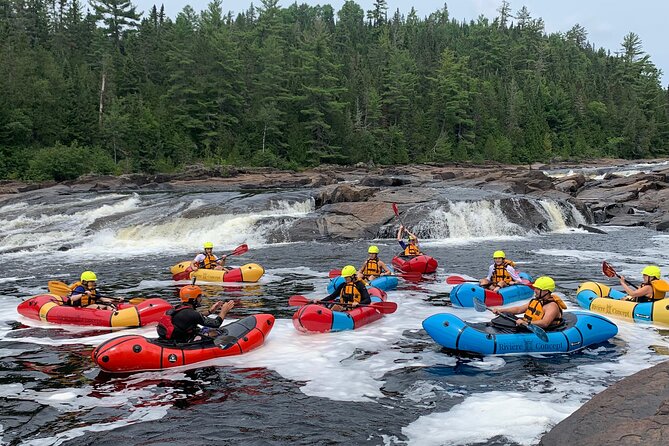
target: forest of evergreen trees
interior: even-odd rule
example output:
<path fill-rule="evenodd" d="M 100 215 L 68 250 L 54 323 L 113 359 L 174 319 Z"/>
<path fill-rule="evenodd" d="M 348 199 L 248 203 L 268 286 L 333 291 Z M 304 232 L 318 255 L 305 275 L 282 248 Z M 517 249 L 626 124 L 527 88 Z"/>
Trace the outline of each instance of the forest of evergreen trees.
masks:
<path fill-rule="evenodd" d="M 282 9 L 276 0 L 265 0 L 236 16 L 224 11 L 220 0 L 213 0 L 202 13 L 187 7 L 172 20 L 158 6 L 142 14 L 126 0 L 0 0 L 0 178 L 64 180 L 89 172 L 110 173 L 172 171 L 195 162 L 298 168 L 325 163 L 347 164 L 371 161 L 383 164 L 490 160 L 515 163 L 607 156 L 634 158 L 669 154 L 669 91 L 660 84 L 660 75 L 634 32 L 621 37 L 621 48 L 614 54 L 592 46 L 583 27 L 576 25 L 567 33 L 546 35 L 543 22 L 524 7 L 514 12 L 507 0 L 501 1 L 498 17 L 459 22 L 451 18 L 446 7 L 420 19 L 413 9 L 405 15 L 387 10 L 386 0 L 377 0 L 369 12 L 349 0 L 337 12 L 330 6 L 311 6 L 296 3 Z"/>

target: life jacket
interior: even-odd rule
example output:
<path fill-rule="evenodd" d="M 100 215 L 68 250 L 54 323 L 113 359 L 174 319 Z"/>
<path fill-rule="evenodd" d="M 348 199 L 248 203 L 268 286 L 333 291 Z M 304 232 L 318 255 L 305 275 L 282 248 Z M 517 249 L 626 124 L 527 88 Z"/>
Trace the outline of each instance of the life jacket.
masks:
<path fill-rule="evenodd" d="M 421 254 L 421 252 L 417 244 L 408 244 L 405 249 L 404 251 L 404 255 L 407 256 L 417 256 Z"/>
<path fill-rule="evenodd" d="M 179 307 L 168 310 L 161 318 L 158 322 L 157 328 L 157 332 L 160 338 L 170 340 L 174 339 L 174 331 L 184 331 L 180 328 L 176 327 L 173 323 L 173 316 L 179 312 L 186 309 L 193 308 L 189 305 L 185 305 Z M 189 338 L 194 336 L 195 332 L 194 328 L 191 329 L 184 332 Z"/>
<path fill-rule="evenodd" d="M 650 283 L 653 290 L 651 299 L 646 296 L 641 296 L 635 299 L 636 302 L 647 302 L 664 299 L 666 296 L 666 292 L 658 290 L 655 285 L 655 281 L 661 280 L 659 279 L 653 278 Z M 644 286 L 649 284 L 645 283 L 641 285 Z"/>
<path fill-rule="evenodd" d="M 359 282 L 357 281 L 347 282 L 344 287 L 340 293 L 340 303 L 351 303 L 355 302 L 359 303 L 361 301 L 362 297 L 356 285 Z"/>
<path fill-rule="evenodd" d="M 549 326 L 549 328 L 556 327 L 563 323 L 563 317 L 562 319 L 563 310 L 567 308 L 566 304 L 557 296 L 552 294 L 545 299 L 538 299 L 534 298 L 529 302 L 528 307 L 523 316 L 524 319 L 529 322 L 538 321 L 542 319 L 544 315 L 544 305 L 554 301 L 559 306 L 559 316 L 553 320 Z"/>
<path fill-rule="evenodd" d="M 69 285 L 70 290 L 70 294 L 68 297 L 68 302 L 70 297 L 74 294 L 75 289 L 80 286 L 86 289 L 91 294 L 82 294 L 82 298 L 78 301 L 78 305 L 75 301 L 75 305 L 78 306 L 86 307 L 90 305 L 95 304 L 97 299 L 97 290 L 95 289 L 92 290 L 83 285 L 82 281 L 79 281 Z"/>
<path fill-rule="evenodd" d="M 506 259 L 499 265 L 493 263 L 493 272 L 491 280 L 492 284 L 496 284 L 502 281 L 508 284 L 512 282 L 513 278 L 507 269 L 508 266 L 515 267 L 515 262 Z"/>
<path fill-rule="evenodd" d="M 378 259 L 368 259 L 365 264 L 362 270 L 362 275 L 367 277 L 372 276 L 378 276 L 381 274 L 381 270 Z"/>
<path fill-rule="evenodd" d="M 199 268 L 210 269 L 215 269 L 217 265 L 217 260 L 216 256 L 213 255 L 213 252 L 211 255 L 207 255 L 207 253 L 202 253 L 205 257 L 198 265 Z"/>

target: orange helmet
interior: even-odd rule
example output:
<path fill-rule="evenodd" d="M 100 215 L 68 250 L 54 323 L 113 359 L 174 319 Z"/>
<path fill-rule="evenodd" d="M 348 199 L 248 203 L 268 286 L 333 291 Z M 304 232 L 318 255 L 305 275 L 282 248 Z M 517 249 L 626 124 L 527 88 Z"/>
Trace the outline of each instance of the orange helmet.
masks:
<path fill-rule="evenodd" d="M 195 285 L 187 285 L 180 289 L 179 295 L 181 302 L 185 303 L 189 303 L 193 301 L 202 296 L 202 291 L 200 287 Z"/>

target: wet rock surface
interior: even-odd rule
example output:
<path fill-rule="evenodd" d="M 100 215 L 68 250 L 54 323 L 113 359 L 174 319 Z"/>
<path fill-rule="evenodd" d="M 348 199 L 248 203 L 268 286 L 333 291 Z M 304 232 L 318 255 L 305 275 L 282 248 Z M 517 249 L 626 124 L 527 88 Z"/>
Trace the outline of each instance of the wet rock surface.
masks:
<path fill-rule="evenodd" d="M 669 361 L 668 361 L 637 373 L 611 386 L 593 398 L 570 416 L 555 426 L 540 442 L 540 446 L 584 445 L 598 446 L 602 445 L 629 445 L 666 446 L 669 442 Z"/>
<path fill-rule="evenodd" d="M 302 172 L 283 171 L 267 168 L 241 168 L 195 165 L 173 174 L 135 174 L 116 176 L 84 176 L 75 181 L 60 183 L 25 184 L 7 181 L 0 182 L 0 205 L 21 201 L 55 200 L 59 196 L 87 192 L 125 192 L 154 193 L 163 191 L 204 192 L 223 191 L 245 193 L 272 190 L 309 190 L 315 205 L 315 213 L 280 230 L 290 240 L 313 240 L 321 238 L 355 238 L 388 235 L 387 227 L 394 217 L 389 204 L 397 202 L 407 225 L 416 225 L 419 221 L 412 217 L 419 211 L 429 211 L 456 201 L 500 200 L 502 211 L 509 220 L 528 230 L 547 230 L 546 218 L 536 204 L 537 200 L 553 200 L 561 206 L 573 206 L 584 215 L 587 223 L 650 227 L 669 232 L 669 166 L 647 173 L 619 175 L 611 166 L 632 165 L 630 161 L 601 160 L 588 165 L 572 165 L 568 164 L 523 166 L 454 164 L 446 166 L 425 165 L 395 166 L 382 168 L 325 166 Z M 593 176 L 579 172 L 560 175 L 545 174 L 572 168 L 601 169 L 607 173 Z M 217 209 L 215 213 L 224 213 L 230 209 Z M 290 223 L 290 219 L 283 218 L 283 223 Z"/>

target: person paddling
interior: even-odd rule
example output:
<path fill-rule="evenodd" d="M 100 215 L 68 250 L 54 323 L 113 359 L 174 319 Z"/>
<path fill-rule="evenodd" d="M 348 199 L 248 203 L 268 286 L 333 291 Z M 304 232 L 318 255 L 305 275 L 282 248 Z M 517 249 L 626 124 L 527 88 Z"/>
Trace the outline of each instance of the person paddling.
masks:
<path fill-rule="evenodd" d="M 498 250 L 493 253 L 493 264 L 490 265 L 487 277 L 480 280 L 479 282 L 480 286 L 484 287 L 496 292 L 505 287 L 517 283 L 523 283 L 522 279 L 514 268 L 515 264 L 513 261 L 507 259 L 504 251 Z"/>
<path fill-rule="evenodd" d="M 206 269 L 221 270 L 229 271 L 231 269 L 224 266 L 227 255 L 219 257 L 213 254 L 213 248 L 214 246 L 212 242 L 204 242 L 204 252 L 197 254 L 191 264 L 191 269 L 195 271 L 200 268 Z"/>
<path fill-rule="evenodd" d="M 659 267 L 655 265 L 649 265 L 642 270 L 643 282 L 638 289 L 633 289 L 625 280 L 625 276 L 620 276 L 620 284 L 628 295 L 621 300 L 625 300 L 637 302 L 650 302 L 656 300 L 664 299 L 667 294 L 663 291 L 659 291 L 656 287 L 656 282 L 660 280 L 661 275 L 661 271 Z"/>
<path fill-rule="evenodd" d="M 97 278 L 95 273 L 91 271 L 84 271 L 80 277 L 80 281 L 76 282 L 70 286 L 71 291 L 66 302 L 69 306 L 96 309 L 111 310 L 115 310 L 111 300 L 107 298 L 103 298 L 98 295 L 96 286 Z M 103 303 L 98 303 L 99 301 Z"/>
<path fill-rule="evenodd" d="M 414 257 L 422 254 L 418 244 L 418 240 L 415 234 L 411 232 L 402 225 L 400 225 L 397 235 L 398 242 L 404 251 L 402 255 L 408 257 Z M 408 243 L 403 242 L 403 234 L 405 231 L 408 235 Z"/>
<path fill-rule="evenodd" d="M 504 309 L 496 308 L 489 308 L 495 314 L 503 314 L 514 315 L 523 313 L 523 317 L 516 320 L 516 326 L 528 325 L 530 323 L 545 330 L 553 329 L 559 327 L 563 322 L 562 314 L 563 310 L 567 308 L 563 301 L 557 296 L 551 293 L 555 290 L 555 282 L 551 277 L 543 276 L 537 279 L 534 283 L 534 298 L 525 304 Z"/>
<path fill-rule="evenodd" d="M 314 303 L 325 303 L 334 301 L 337 298 L 339 298 L 339 303 L 348 305 L 342 305 L 336 304 L 330 308 L 334 311 L 345 311 L 356 307 L 360 304 L 371 304 L 371 299 L 367 289 L 363 281 L 358 278 L 356 268 L 351 265 L 347 265 L 342 270 L 341 275 L 345 280 L 331 294 L 320 300 L 315 300 Z"/>
<path fill-rule="evenodd" d="M 379 250 L 377 246 L 373 245 L 368 248 L 369 257 L 368 258 L 358 271 L 358 276 L 365 280 L 370 281 L 383 275 L 387 275 L 392 274 L 392 271 L 387 267 L 385 263 L 378 258 Z"/>
<path fill-rule="evenodd" d="M 218 311 L 218 315 L 214 318 L 209 318 L 196 309 L 201 306 L 202 289 L 195 285 L 189 285 L 182 288 L 179 294 L 181 305 L 166 312 L 158 323 L 157 330 L 159 338 L 177 343 L 185 343 L 203 340 L 208 341 L 220 334 L 214 331 L 214 337 L 206 328 L 219 329 L 227 314 L 234 306 L 234 301 L 230 300 L 226 302 L 219 301 L 209 308 L 207 315 L 212 314 Z"/>

